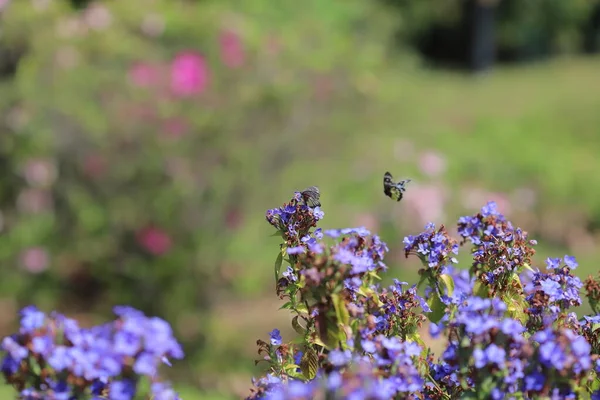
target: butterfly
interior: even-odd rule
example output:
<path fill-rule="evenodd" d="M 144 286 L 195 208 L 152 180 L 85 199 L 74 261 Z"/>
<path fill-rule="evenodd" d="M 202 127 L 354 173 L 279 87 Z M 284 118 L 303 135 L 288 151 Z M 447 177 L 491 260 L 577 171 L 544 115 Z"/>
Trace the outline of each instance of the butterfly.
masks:
<path fill-rule="evenodd" d="M 408 179 L 395 182 L 394 183 L 392 175 L 388 171 L 384 175 L 383 183 L 384 189 L 384 193 L 390 198 L 399 202 L 403 197 L 403 192 L 406 190 L 405 185 L 412 180 Z"/>
<path fill-rule="evenodd" d="M 310 186 L 303 191 L 301 192 L 301 196 L 304 201 L 304 203 L 308 206 L 312 208 L 321 206 L 321 204 L 319 200 L 320 198 L 320 193 L 318 187 L 314 186 Z"/>

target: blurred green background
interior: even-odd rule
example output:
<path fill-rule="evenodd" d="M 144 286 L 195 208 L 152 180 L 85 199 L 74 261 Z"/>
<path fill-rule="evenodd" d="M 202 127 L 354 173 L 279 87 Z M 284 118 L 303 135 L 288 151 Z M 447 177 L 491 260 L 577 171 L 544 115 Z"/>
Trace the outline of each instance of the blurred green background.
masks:
<path fill-rule="evenodd" d="M 402 237 L 420 232 L 428 220 L 454 228 L 458 216 L 474 213 L 489 200 L 496 200 L 502 212 L 540 242 L 536 263 L 541 268 L 547 256 L 577 255 L 580 278 L 597 271 L 600 237 L 600 56 L 600 2 L 575 0 L 486 1 L 375 0 L 243 0 L 130 0 L 124 1 L 0 0 L 0 308 L 0 335 L 16 329 L 18 309 L 32 302 L 47 311 L 57 309 L 89 325 L 108 320 L 114 305 L 126 303 L 170 321 L 186 350 L 186 359 L 166 371 L 185 399 L 239 398 L 248 394 L 251 376 L 259 376 L 255 342 L 277 326 L 287 340 L 292 338 L 289 320 L 275 294 L 271 268 L 279 245 L 264 217 L 265 210 L 287 201 L 294 191 L 315 184 L 321 188 L 325 228 L 363 225 L 380 234 L 390 247 L 388 275 L 414 281 L 418 264 L 403 258 Z M 397 177 L 413 178 L 403 202 L 393 203 L 382 194 L 382 174 L 388 170 Z"/>

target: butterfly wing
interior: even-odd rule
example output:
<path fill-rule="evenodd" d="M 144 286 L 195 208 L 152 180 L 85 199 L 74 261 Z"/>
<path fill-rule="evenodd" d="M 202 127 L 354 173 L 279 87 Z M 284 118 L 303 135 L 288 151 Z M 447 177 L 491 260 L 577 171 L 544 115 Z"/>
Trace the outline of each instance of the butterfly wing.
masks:
<path fill-rule="evenodd" d="M 303 200 L 307 206 L 312 208 L 321 206 L 320 199 L 320 193 L 318 187 L 314 186 L 311 186 L 307 188 L 302 192 L 301 192 Z"/>
<path fill-rule="evenodd" d="M 391 173 L 387 172 L 384 175 L 383 183 L 385 195 L 389 197 L 394 200 L 400 201 L 402 197 L 402 193 L 397 187 L 393 180 Z"/>
<path fill-rule="evenodd" d="M 410 179 L 404 180 L 397 183 L 393 181 L 392 175 L 388 171 L 384 175 L 384 193 L 389 197 L 397 202 L 401 201 L 403 197 L 403 193 L 406 189 L 405 184 L 411 181 Z"/>

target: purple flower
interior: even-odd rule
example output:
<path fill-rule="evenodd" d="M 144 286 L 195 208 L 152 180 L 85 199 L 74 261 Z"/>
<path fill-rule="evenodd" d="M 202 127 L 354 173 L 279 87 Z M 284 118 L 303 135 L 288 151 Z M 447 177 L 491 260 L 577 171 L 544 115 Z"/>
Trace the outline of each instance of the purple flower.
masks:
<path fill-rule="evenodd" d="M 146 352 L 142 352 L 137 358 L 133 366 L 134 372 L 140 375 L 145 375 L 150 377 L 154 377 L 157 372 L 157 365 L 156 358 L 153 354 Z"/>
<path fill-rule="evenodd" d="M 576 269 L 578 266 L 578 264 L 574 256 L 565 255 L 564 257 L 564 261 L 567 266 L 572 270 Z"/>
<path fill-rule="evenodd" d="M 280 334 L 280 330 L 278 329 L 272 329 L 274 330 L 269 333 L 271 345 L 278 346 L 282 344 L 282 338 Z"/>
<path fill-rule="evenodd" d="M 328 359 L 331 364 L 336 367 L 341 367 L 345 365 L 350 362 L 352 355 L 350 351 L 348 350 L 343 351 L 339 350 L 333 350 L 328 354 Z"/>
<path fill-rule="evenodd" d="M 134 381 L 127 379 L 123 380 L 117 381 L 112 381 L 109 387 L 110 398 L 116 400 L 131 400 L 134 398 L 136 390 L 136 386 Z"/>
<path fill-rule="evenodd" d="M 323 219 L 325 213 L 319 208 L 321 207 L 315 207 L 313 210 L 313 214 L 316 220 L 320 220 Z"/>
<path fill-rule="evenodd" d="M 547 269 L 551 270 L 556 269 L 558 269 L 560 266 L 560 259 L 558 258 L 547 258 L 546 261 Z"/>
<path fill-rule="evenodd" d="M 298 254 L 305 253 L 305 248 L 302 246 L 298 246 L 294 247 L 291 247 L 287 249 L 287 253 L 290 255 L 294 255 Z"/>
<path fill-rule="evenodd" d="M 22 360 L 28 356 L 28 352 L 26 348 L 23 347 L 15 341 L 13 337 L 8 336 L 3 339 L 2 344 L 0 348 L 4 351 L 8 353 L 12 359 L 18 362 Z"/>
<path fill-rule="evenodd" d="M 45 314 L 37 309 L 35 306 L 29 306 L 21 309 L 21 333 L 31 333 L 37 329 L 41 328 L 44 324 L 45 320 Z"/>

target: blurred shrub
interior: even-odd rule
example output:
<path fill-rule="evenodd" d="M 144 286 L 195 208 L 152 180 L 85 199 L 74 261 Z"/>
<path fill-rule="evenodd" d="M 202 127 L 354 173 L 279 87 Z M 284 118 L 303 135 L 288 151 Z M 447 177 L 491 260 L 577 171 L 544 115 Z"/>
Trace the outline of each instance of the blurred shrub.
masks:
<path fill-rule="evenodd" d="M 414 1 L 410 0 L 383 0 L 384 3 L 392 5 L 399 13 L 400 26 L 397 35 L 400 40 L 422 47 L 424 41 L 430 40 L 433 29 L 446 36 L 456 37 L 457 41 L 445 38 L 444 44 L 459 47 L 468 43 L 468 38 L 462 30 L 467 23 L 465 20 L 468 7 L 476 2 L 496 7 L 496 45 L 501 58 L 509 60 L 522 60 L 557 54 L 581 51 L 586 27 L 589 23 L 592 10 L 599 5 L 599 1 L 576 0 L 572 1 L 550 0 L 455 0 L 440 2 L 433 0 Z M 463 51 L 457 47 L 458 52 Z"/>
<path fill-rule="evenodd" d="M 94 2 L 76 12 L 67 1 L 15 1 L 1 12 L 2 50 L 19 56 L 12 75 L 1 81 L 0 112 L 1 217 L 0 260 L 3 269 L 0 287 L 5 302 L 16 297 L 18 306 L 33 303 L 45 310 L 55 308 L 82 316 L 108 315 L 114 304 L 128 304 L 173 322 L 190 358 L 201 349 L 205 331 L 202 321 L 224 284 L 220 268 L 228 261 L 228 237 L 244 223 L 245 210 L 277 177 L 278 171 L 331 134 L 367 128 L 374 89 L 372 76 L 384 66 L 387 39 L 392 25 L 385 10 L 365 0 L 337 2 L 307 1 L 299 8 L 296 2 L 283 1 L 275 8 L 269 1 L 144 1 Z"/>

